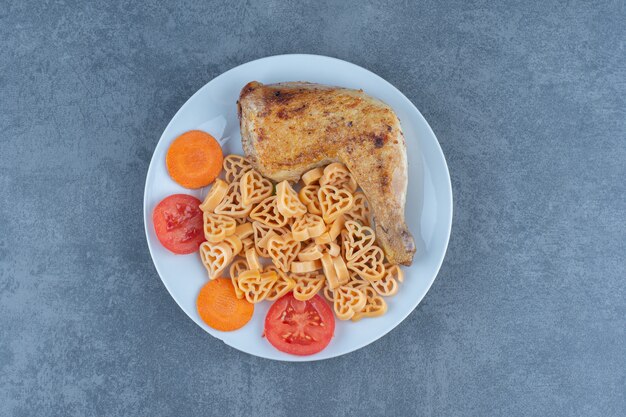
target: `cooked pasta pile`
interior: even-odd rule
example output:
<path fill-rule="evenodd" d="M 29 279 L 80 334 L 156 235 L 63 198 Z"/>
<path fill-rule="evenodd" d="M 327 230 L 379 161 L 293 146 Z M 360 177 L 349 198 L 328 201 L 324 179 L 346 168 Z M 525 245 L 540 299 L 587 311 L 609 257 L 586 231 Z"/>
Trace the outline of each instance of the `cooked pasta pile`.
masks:
<path fill-rule="evenodd" d="M 229 155 L 224 160 L 224 179 L 216 180 L 200 207 L 203 212 L 203 228 L 206 241 L 200 245 L 200 256 L 211 280 L 223 276 L 227 268 L 238 298 L 254 303 L 264 300 L 276 300 L 291 291 L 297 300 L 307 301 L 321 291 L 333 305 L 336 317 L 342 320 L 358 320 L 362 318 L 380 316 L 388 310 L 384 297 L 394 295 L 403 279 L 403 273 L 399 266 L 386 263 L 383 250 L 377 245 L 366 197 L 346 167 L 339 163 L 313 169 L 303 175 L 297 191 L 286 181 L 274 184 L 255 170 L 243 156 Z"/>

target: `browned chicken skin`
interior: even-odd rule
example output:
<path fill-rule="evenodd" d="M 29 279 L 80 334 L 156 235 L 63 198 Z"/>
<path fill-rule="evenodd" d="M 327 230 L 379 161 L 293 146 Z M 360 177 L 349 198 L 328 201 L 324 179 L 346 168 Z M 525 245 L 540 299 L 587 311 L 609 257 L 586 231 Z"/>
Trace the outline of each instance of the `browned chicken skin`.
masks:
<path fill-rule="evenodd" d="M 336 161 L 342 162 L 348 167 L 367 197 L 374 216 L 377 238 L 390 262 L 407 265 L 411 264 L 415 250 L 414 240 L 405 222 L 404 212 L 407 186 L 407 169 L 406 146 L 399 120 L 391 108 L 384 103 L 367 95 L 361 90 L 353 90 L 300 82 L 294 82 L 266 85 L 256 82 L 250 82 L 242 89 L 238 103 L 243 148 L 246 155 L 257 170 L 264 175 L 276 181 L 288 180 L 295 181 L 307 170 Z"/>

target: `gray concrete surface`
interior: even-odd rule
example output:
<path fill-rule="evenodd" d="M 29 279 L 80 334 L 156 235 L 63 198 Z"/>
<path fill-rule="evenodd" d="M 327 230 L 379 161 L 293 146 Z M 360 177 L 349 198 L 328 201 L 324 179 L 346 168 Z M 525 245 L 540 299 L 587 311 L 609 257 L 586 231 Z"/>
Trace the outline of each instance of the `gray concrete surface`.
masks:
<path fill-rule="evenodd" d="M 314 2 L 153 2 L 142 3 L 3 0 L 0 11 L 0 416 L 221 416 L 225 415 L 294 416 L 626 416 L 626 49 L 625 2 L 514 2 L 452 1 Z M 420 108 L 439 138 L 450 167 L 455 197 L 455 215 L 449 251 L 438 278 L 418 309 L 391 334 L 354 354 L 318 363 L 294 364 L 270 362 L 237 352 L 201 331 L 175 304 L 160 281 L 150 259 L 143 232 L 142 199 L 144 180 L 152 151 L 168 121 L 192 93 L 221 72 L 255 58 L 284 53 L 313 53 L 343 58 L 378 73 L 399 88 Z"/>

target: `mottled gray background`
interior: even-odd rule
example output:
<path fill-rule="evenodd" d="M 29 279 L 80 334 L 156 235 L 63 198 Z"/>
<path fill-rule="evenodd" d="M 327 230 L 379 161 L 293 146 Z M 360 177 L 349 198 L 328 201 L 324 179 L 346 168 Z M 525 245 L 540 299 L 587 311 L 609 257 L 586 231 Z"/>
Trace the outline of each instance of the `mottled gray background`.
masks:
<path fill-rule="evenodd" d="M 626 202 L 626 2 L 510 2 L 454 1 L 316 2 L 306 6 L 296 2 L 154 2 L 134 5 L 112 2 L 0 0 L 0 416 L 130 416 L 259 415 L 626 416 Z M 395 84 L 421 110 L 439 138 L 450 168 L 455 198 L 455 215 L 449 250 L 438 278 L 418 309 L 386 337 L 351 355 L 317 363 L 293 364 L 262 360 L 233 350 L 202 331 L 177 307 L 156 274 L 145 241 L 142 217 L 143 185 L 151 154 L 168 121 L 191 94 L 220 73 L 255 58 L 284 53 L 313 53 L 338 57 L 368 68 Z"/>

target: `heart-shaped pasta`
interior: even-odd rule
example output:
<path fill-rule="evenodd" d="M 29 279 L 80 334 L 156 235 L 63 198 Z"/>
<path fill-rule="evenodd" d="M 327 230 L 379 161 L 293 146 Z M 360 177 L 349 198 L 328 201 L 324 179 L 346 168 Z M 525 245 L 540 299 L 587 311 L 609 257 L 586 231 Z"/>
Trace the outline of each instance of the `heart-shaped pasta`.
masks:
<path fill-rule="evenodd" d="M 306 207 L 309 213 L 319 215 L 323 214 L 322 213 L 321 205 L 319 200 L 318 193 L 320 186 L 311 184 L 303 187 L 299 190 L 298 196 L 300 200 Z"/>
<path fill-rule="evenodd" d="M 292 274 L 292 277 L 295 281 L 295 286 L 293 290 L 293 295 L 297 300 L 306 301 L 314 297 L 323 287 L 325 282 L 325 276 L 316 272 L 311 272 L 313 273 Z"/>
<path fill-rule="evenodd" d="M 349 192 L 354 193 L 358 187 L 356 180 L 354 178 L 348 169 L 342 163 L 332 163 L 324 168 L 322 177 L 319 180 L 320 186 L 329 185 L 336 186 L 334 187 L 347 189 Z"/>
<path fill-rule="evenodd" d="M 320 167 L 318 167 L 308 171 L 304 174 L 303 174 L 301 178 L 305 186 L 318 183 L 319 179 L 321 178 L 324 173 L 324 168 Z"/>
<path fill-rule="evenodd" d="M 370 286 L 371 284 L 369 281 L 364 279 L 359 276 L 356 272 L 349 270 L 349 276 L 350 276 L 348 284 L 356 288 L 360 286 Z"/>
<path fill-rule="evenodd" d="M 276 188 L 277 198 L 277 207 L 279 212 L 286 217 L 297 217 L 302 216 L 307 212 L 307 208 L 300 200 L 297 193 L 292 188 L 288 181 L 285 180 L 279 183 Z"/>
<path fill-rule="evenodd" d="M 331 240 L 330 235 L 328 232 L 324 232 L 319 236 L 315 238 L 314 237 L 314 241 L 317 245 L 321 245 L 320 246 L 328 244 L 332 242 L 332 238 Z"/>
<path fill-rule="evenodd" d="M 272 236 L 281 236 L 289 232 L 285 227 L 275 228 L 271 228 L 257 221 L 256 220 L 253 224 L 254 239 L 255 243 L 255 248 L 257 252 L 260 256 L 268 258 L 269 254 L 267 251 L 267 243 Z"/>
<path fill-rule="evenodd" d="M 382 315 L 386 313 L 387 309 L 387 305 L 385 301 L 371 286 L 365 286 L 358 289 L 364 293 L 366 297 L 366 302 L 365 306 L 362 311 L 355 313 L 351 320 L 356 321 L 366 317 L 377 317 Z"/>
<path fill-rule="evenodd" d="M 391 296 L 396 294 L 399 288 L 398 280 L 399 282 L 403 282 L 403 272 L 398 265 L 385 264 L 385 272 L 382 278 L 376 281 L 371 282 L 371 286 L 376 292 L 382 296 Z"/>
<path fill-rule="evenodd" d="M 369 226 L 371 225 L 369 204 L 366 197 L 364 193 L 360 192 L 356 192 L 354 195 L 354 201 L 353 206 L 350 210 L 345 213 L 346 219 L 356 221 L 365 226 Z"/>
<path fill-rule="evenodd" d="M 274 301 L 280 298 L 292 290 L 295 286 L 295 281 L 285 273 L 277 268 L 273 265 L 269 265 L 265 267 L 264 271 L 274 271 L 278 276 L 278 280 L 274 284 L 272 288 L 266 298 L 266 299 L 270 301 Z"/>
<path fill-rule="evenodd" d="M 333 222 L 341 215 L 351 209 L 354 201 L 352 194 L 348 191 L 344 189 L 338 189 L 337 187 L 330 185 L 325 185 L 320 187 L 318 194 L 322 212 L 322 216 L 326 224 L 329 224 Z"/>
<path fill-rule="evenodd" d="M 271 291 L 278 278 L 277 272 L 272 271 L 267 271 L 262 273 L 257 269 L 242 271 L 238 277 L 238 284 L 240 289 L 243 293 L 246 300 L 251 303 L 257 303 L 265 299 Z"/>
<path fill-rule="evenodd" d="M 245 256 L 247 264 L 249 269 L 262 269 L 262 266 L 259 258 L 255 249 L 253 248 L 248 248 L 245 253 Z"/>
<path fill-rule="evenodd" d="M 253 237 L 254 232 L 252 223 L 250 222 L 246 222 L 242 224 L 236 226 L 235 234 L 242 240 L 248 237 Z"/>
<path fill-rule="evenodd" d="M 242 199 L 239 182 L 235 182 L 230 184 L 225 197 L 223 199 L 214 209 L 214 213 L 229 216 L 233 218 L 245 219 L 252 209 L 252 206 L 244 205 Z"/>
<path fill-rule="evenodd" d="M 355 221 L 351 220 L 345 222 L 345 233 L 342 238 L 344 248 L 344 255 L 347 261 L 350 261 L 369 248 L 374 244 L 375 238 L 374 230 Z"/>
<path fill-rule="evenodd" d="M 322 269 L 322 265 L 320 260 L 312 260 L 310 261 L 293 261 L 291 264 L 291 272 L 297 274 L 304 273 L 308 273 L 316 271 Z"/>
<path fill-rule="evenodd" d="M 306 213 L 295 221 L 291 228 L 291 231 L 295 240 L 299 241 L 303 241 L 317 237 L 326 231 L 326 226 L 323 220 L 320 216 L 314 214 Z"/>
<path fill-rule="evenodd" d="M 248 249 L 252 249 L 255 250 L 254 238 L 251 236 L 249 236 L 240 240 L 242 240 L 242 248 L 240 252 L 239 251 L 239 256 L 245 257 L 245 254 Z"/>
<path fill-rule="evenodd" d="M 262 248 L 266 248 L 267 238 L 269 240 L 268 233 L 274 229 L 258 221 L 254 221 L 252 224 L 253 230 L 253 236 L 255 241 L 255 245 Z"/>
<path fill-rule="evenodd" d="M 383 263 L 384 259 L 384 252 L 377 246 L 373 245 L 365 250 L 360 252 L 352 259 L 347 261 L 347 268 L 357 273 L 362 278 L 370 282 L 374 282 L 384 277 L 385 271 L 385 267 Z"/>
<path fill-rule="evenodd" d="M 337 272 L 337 269 L 335 265 L 335 259 L 337 258 L 333 258 L 327 253 L 323 253 L 322 258 L 320 259 L 325 276 L 327 280 L 327 285 L 333 290 L 344 284 L 348 282 L 349 277 L 344 274 L 340 277 Z"/>
<path fill-rule="evenodd" d="M 223 242 L 227 244 L 231 249 L 233 255 L 240 253 L 243 247 L 243 243 L 239 237 L 235 234 L 232 235 L 227 237 L 226 237 Z"/>
<path fill-rule="evenodd" d="M 337 281 L 342 285 L 349 282 L 350 277 L 349 272 L 346 264 L 342 257 L 338 256 L 336 257 L 332 257 L 333 264 L 337 277 Z"/>
<path fill-rule="evenodd" d="M 331 241 L 323 244 L 319 244 L 317 245 L 319 249 L 322 253 L 327 253 L 332 257 L 336 257 L 340 255 L 340 246 L 334 242 Z"/>
<path fill-rule="evenodd" d="M 357 313 L 363 310 L 367 301 L 365 294 L 361 290 L 345 286 L 340 286 L 333 291 L 334 298 L 334 302 L 333 302 L 335 313 L 338 319 L 343 320 L 349 320 Z"/>
<path fill-rule="evenodd" d="M 388 271 L 395 280 L 401 283 L 404 281 L 404 273 L 400 265 L 396 265 L 388 263 L 385 263 L 385 267 L 386 271 Z"/>
<path fill-rule="evenodd" d="M 310 261 L 319 260 L 322 256 L 322 252 L 317 244 L 311 243 L 299 252 L 298 257 L 299 261 Z"/>
<path fill-rule="evenodd" d="M 241 299 L 244 298 L 244 294 L 241 290 L 238 285 L 238 277 L 240 273 L 244 271 L 249 269 L 247 263 L 244 259 L 236 259 L 231 265 L 229 270 L 231 279 L 237 298 Z"/>
<path fill-rule="evenodd" d="M 399 266 L 386 263 L 383 250 L 377 245 L 368 200 L 345 165 L 338 163 L 312 169 L 301 176 L 303 185 L 298 193 L 287 180 L 276 185 L 276 195 L 272 195 L 274 188 L 273 183 L 254 170 L 248 160 L 238 155 L 229 155 L 224 160 L 226 182 L 217 178 L 200 207 L 204 214 L 204 231 L 207 242 L 202 243 L 199 252 L 210 279 L 218 278 L 232 261 L 230 276 L 237 296 L 255 304 L 265 299 L 277 300 L 292 291 L 296 299 L 302 301 L 309 300 L 321 291 L 333 305 L 336 317 L 340 320 L 359 320 L 363 318 L 380 316 L 386 313 L 388 306 L 384 298 L 398 292 L 403 273 Z M 270 258 L 273 264 L 264 266 L 260 257 Z M 246 258 L 233 260 L 238 254 Z"/>
<path fill-rule="evenodd" d="M 232 154 L 225 157 L 223 162 L 223 166 L 225 173 L 225 178 L 227 182 L 231 184 L 237 181 L 247 172 L 253 168 L 249 161 L 245 158 L 239 155 Z"/>
<path fill-rule="evenodd" d="M 212 213 L 217 205 L 222 201 L 226 194 L 228 189 L 228 184 L 224 181 L 218 178 L 216 179 L 211 188 L 207 194 L 202 204 L 199 206 L 202 211 L 206 213 Z"/>
<path fill-rule="evenodd" d="M 293 260 L 295 260 L 301 247 L 301 243 L 293 239 L 292 233 L 288 233 L 282 236 L 272 236 L 267 243 L 267 250 L 275 266 L 285 272 L 289 272 Z"/>
<path fill-rule="evenodd" d="M 249 206 L 255 204 L 272 195 L 273 191 L 273 185 L 271 181 L 265 178 L 255 170 L 251 169 L 242 176 L 240 180 L 240 186 L 243 205 Z"/>
<path fill-rule="evenodd" d="M 335 241 L 340 234 L 344 227 L 346 219 L 344 215 L 340 215 L 331 223 L 333 224 L 328 225 L 327 231 L 329 235 L 331 241 Z"/>
<path fill-rule="evenodd" d="M 278 211 L 277 204 L 277 196 L 270 196 L 258 203 L 252 210 L 249 215 L 252 220 L 257 221 L 271 228 L 276 228 L 284 226 L 287 222 L 287 217 L 286 217 Z"/>
<path fill-rule="evenodd" d="M 370 283 L 368 281 L 362 280 L 351 280 L 346 284 L 343 285 L 353 288 L 360 289 L 364 287 L 371 287 Z"/>
<path fill-rule="evenodd" d="M 209 242 L 216 243 L 223 241 L 227 237 L 235 233 L 236 229 L 236 224 L 234 220 L 227 216 L 205 212 L 203 213 L 203 227 L 205 239 Z"/>
<path fill-rule="evenodd" d="M 206 269 L 211 280 L 217 278 L 231 262 L 234 256 L 230 247 L 227 243 L 223 242 L 218 243 L 204 242 L 200 245 L 199 250 L 201 260 Z"/>

